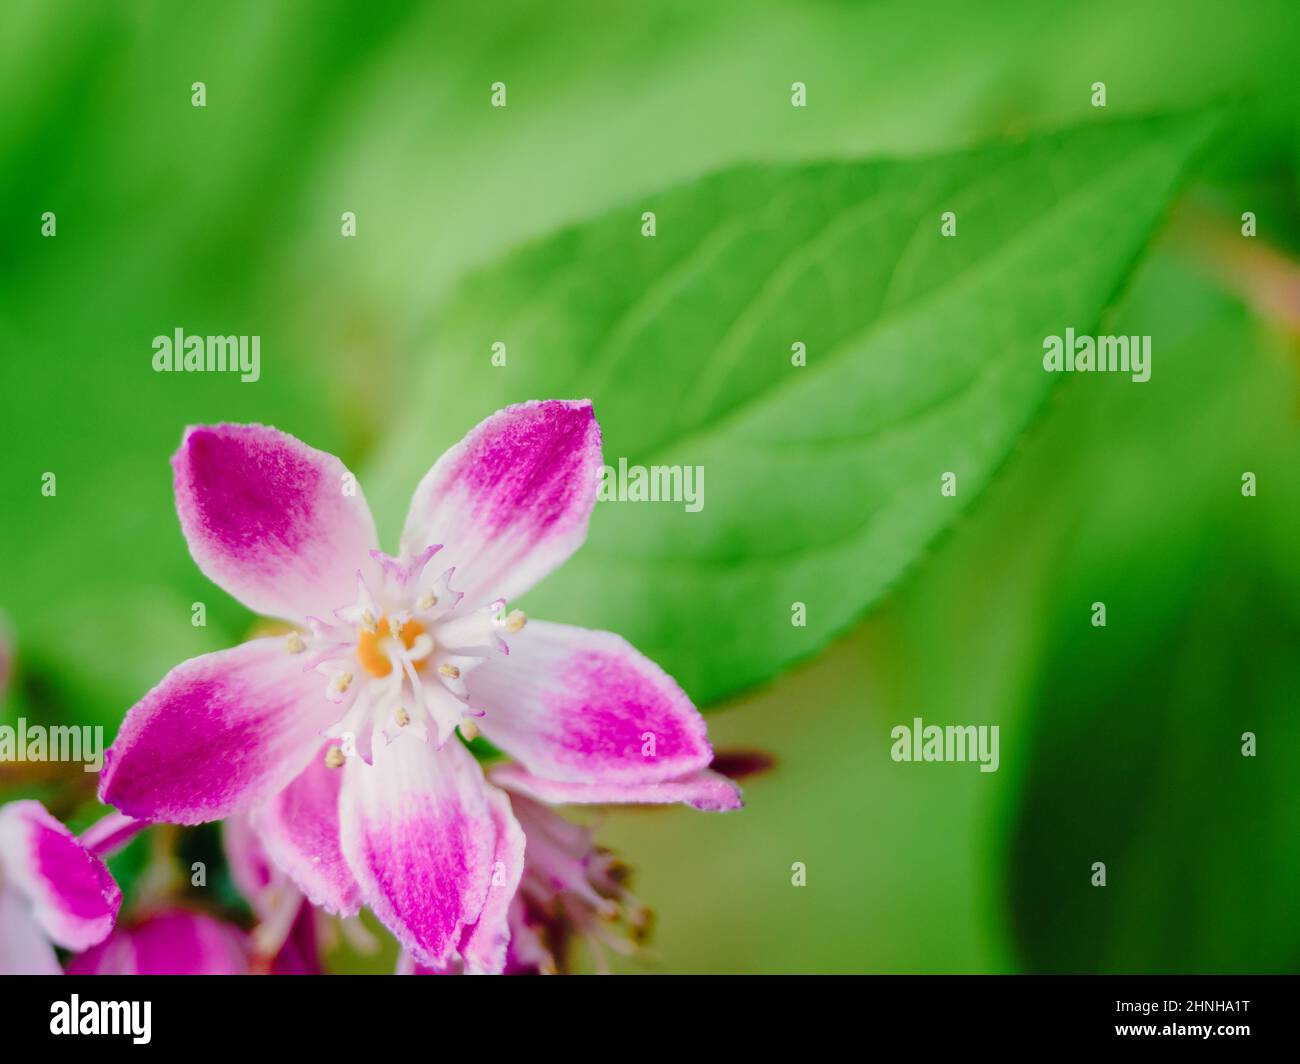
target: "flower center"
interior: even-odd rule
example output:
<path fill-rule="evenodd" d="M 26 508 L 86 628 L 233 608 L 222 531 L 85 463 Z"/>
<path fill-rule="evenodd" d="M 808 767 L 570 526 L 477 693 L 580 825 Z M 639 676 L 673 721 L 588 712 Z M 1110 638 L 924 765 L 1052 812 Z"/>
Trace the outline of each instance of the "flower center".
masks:
<path fill-rule="evenodd" d="M 356 656 L 361 665 L 374 677 L 384 677 L 392 672 L 392 663 L 385 647 L 385 641 L 394 638 L 387 617 L 382 617 L 372 630 L 361 630 L 357 645 Z M 406 650 L 410 650 L 418 637 L 426 632 L 425 627 L 416 620 L 407 620 L 401 627 L 396 636 Z"/>

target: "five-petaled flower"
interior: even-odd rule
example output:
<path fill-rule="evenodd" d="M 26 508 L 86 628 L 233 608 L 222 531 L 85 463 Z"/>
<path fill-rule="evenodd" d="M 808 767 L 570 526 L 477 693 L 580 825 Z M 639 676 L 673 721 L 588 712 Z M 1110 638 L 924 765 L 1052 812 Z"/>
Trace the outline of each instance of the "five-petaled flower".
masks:
<path fill-rule="evenodd" d="M 99 791 L 104 801 L 137 818 L 192 824 L 248 812 L 267 852 L 315 904 L 345 916 L 367 903 L 419 965 L 499 972 L 505 965 L 509 908 L 522 874 L 525 840 L 505 792 L 486 782 L 477 760 L 454 735 L 478 731 L 513 760 L 493 774 L 502 785 L 543 802 L 678 802 L 721 811 L 740 804 L 735 785 L 708 770 L 712 755 L 703 719 L 674 680 L 617 635 L 526 619 L 505 606 L 566 560 L 585 539 L 601 468 L 600 430 L 587 401 L 541 401 L 512 406 L 486 419 L 433 465 L 414 492 L 396 557 L 378 551 L 372 517 L 357 484 L 338 459 L 267 426 L 226 424 L 189 429 L 173 461 L 179 517 L 192 554 L 202 571 L 251 609 L 297 625 L 290 636 L 259 639 L 179 664 L 129 712 L 107 757 Z"/>

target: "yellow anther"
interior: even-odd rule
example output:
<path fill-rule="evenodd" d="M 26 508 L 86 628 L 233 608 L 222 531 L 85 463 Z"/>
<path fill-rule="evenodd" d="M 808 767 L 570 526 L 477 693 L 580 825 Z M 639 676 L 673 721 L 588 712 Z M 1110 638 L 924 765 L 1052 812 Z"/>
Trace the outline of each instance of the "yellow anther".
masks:
<path fill-rule="evenodd" d="M 410 724 L 411 718 L 407 710 L 403 706 L 398 706 L 394 714 L 397 724 L 401 727 L 405 727 Z"/>
<path fill-rule="evenodd" d="M 306 649 L 306 645 L 299 632 L 295 631 L 289 634 L 286 638 L 286 649 L 291 654 L 297 654 L 302 652 Z"/>
<path fill-rule="evenodd" d="M 338 746 L 331 746 L 328 750 L 325 757 L 325 765 L 333 770 L 343 766 L 346 759 L 342 749 Z"/>
<path fill-rule="evenodd" d="M 446 663 L 438 666 L 438 671 L 440 675 L 446 678 L 455 680 L 460 678 L 461 670 L 454 664 Z"/>
<path fill-rule="evenodd" d="M 504 619 L 503 624 L 506 631 L 512 634 L 516 633 L 523 629 L 526 623 L 527 618 L 523 611 L 519 610 L 513 610 Z"/>

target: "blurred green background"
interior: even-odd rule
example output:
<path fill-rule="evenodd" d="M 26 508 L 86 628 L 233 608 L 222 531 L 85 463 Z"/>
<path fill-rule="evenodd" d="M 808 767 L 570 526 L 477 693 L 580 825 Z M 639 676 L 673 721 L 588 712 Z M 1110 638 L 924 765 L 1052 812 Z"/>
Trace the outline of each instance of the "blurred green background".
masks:
<path fill-rule="evenodd" d="M 842 465 L 799 467 L 765 500 L 741 474 L 746 433 L 803 445 L 808 433 L 758 420 L 679 452 L 683 462 L 707 454 L 709 501 L 701 515 L 598 506 L 589 548 L 525 602 L 545 617 L 614 627 L 673 670 L 708 711 L 715 748 L 766 751 L 775 767 L 745 782 L 747 809 L 723 818 L 676 809 L 609 812 L 599 834 L 638 870 L 635 892 L 658 912 L 653 962 L 617 962 L 632 971 L 1294 971 L 1300 964 L 1300 551 L 1300 351 L 1299 8 L 1294 2 L 696 3 L 58 3 L 8 2 L 0 42 L 0 416 L 3 433 L 0 603 L 17 638 L 18 672 L 2 718 L 104 724 L 110 739 L 126 709 L 177 661 L 245 637 L 254 619 L 203 579 L 189 559 L 174 515 L 168 461 L 186 424 L 216 420 L 269 422 L 340 456 L 359 473 L 390 549 L 415 480 L 466 428 L 514 397 L 593 395 L 611 458 L 656 454 L 671 434 L 729 421 L 684 385 L 724 345 L 735 355 L 727 377 L 814 422 L 824 397 L 751 368 L 763 341 L 784 335 L 773 365 L 788 373 L 788 334 L 759 320 L 741 339 L 718 328 L 760 300 L 742 275 L 806 218 L 762 211 L 826 159 L 864 168 L 844 184 L 845 207 L 883 205 L 805 294 L 831 344 L 879 321 L 914 341 L 845 343 L 861 373 L 825 382 L 848 397 L 825 420 L 856 425 L 880 367 L 896 370 L 880 401 L 924 401 L 905 390 L 915 358 L 933 375 L 1004 365 L 984 401 L 1017 400 L 989 441 L 983 407 L 936 421 L 928 445 L 955 432 L 916 501 L 907 492 L 918 447 L 847 454 Z M 980 194 L 1056 226 L 984 290 L 948 293 L 940 251 L 917 251 L 904 191 L 943 184 L 970 200 L 957 248 L 1002 247 L 1007 221 L 980 230 Z M 1050 322 L 1155 338 L 1151 382 L 1104 375 L 1045 383 L 1036 342 Z M 891 762 L 889 729 L 912 719 L 1001 726 L 1001 770 Z M 174 330 L 262 336 L 261 381 L 151 372 L 152 338 Z M 94 815 L 90 778 L 3 768 L 0 799 L 35 793 L 76 823 Z M 1210 109 L 1224 117 L 1194 152 L 1125 118 Z M 821 571 L 811 539 L 823 524 L 896 514 Z M 673 264 L 715 235 L 695 222 L 745 216 L 728 251 L 683 281 Z M 599 361 L 645 277 L 660 287 L 614 373 Z M 791 630 L 785 583 L 816 572 L 827 586 L 808 631 Z M 1111 153 L 1096 217 L 1052 213 L 1070 188 L 1095 189 L 1086 161 Z M 954 152 L 1028 137 L 1024 177 L 978 189 L 1016 164 Z M 969 492 L 939 517 L 938 473 L 970 461 Z M 774 529 L 789 534 L 781 567 L 738 581 Z M 1064 155 L 1035 138 L 1079 124 L 1098 127 Z M 660 237 L 619 250 L 620 225 L 635 244 L 642 209 L 659 210 Z M 493 369 L 488 348 L 509 322 L 510 367 Z M 1258 215 L 1259 237 L 1238 236 L 1245 210 Z M 193 601 L 208 604 L 208 628 L 189 625 Z M 357 238 L 340 237 L 341 212 L 357 213 Z M 790 106 L 791 82 L 807 83 L 808 107 Z M 493 82 L 507 83 L 508 107 L 489 107 Z M 1107 862 L 1108 886 L 1090 886 L 1092 862 Z M 57 213 L 57 238 L 41 237 L 42 212 Z M 835 217 L 834 190 L 818 186 L 819 208 Z M 1258 756 L 1241 757 L 1242 732 L 1258 735 Z M 1106 82 L 1107 107 L 1090 106 L 1093 82 Z M 1258 496 L 1241 496 L 1242 472 L 1257 474 Z M 191 107 L 192 82 L 206 83 L 207 107 Z M 1096 600 L 1107 602 L 1107 628 L 1089 623 Z M 57 497 L 39 493 L 45 471 L 58 473 Z M 791 863 L 806 863 L 807 887 L 791 886 Z"/>

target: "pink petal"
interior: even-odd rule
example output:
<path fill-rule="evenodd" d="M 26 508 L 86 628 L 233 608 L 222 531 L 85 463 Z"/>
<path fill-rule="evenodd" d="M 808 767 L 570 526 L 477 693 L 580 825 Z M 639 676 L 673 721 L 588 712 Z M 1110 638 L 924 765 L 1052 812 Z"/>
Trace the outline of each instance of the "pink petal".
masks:
<path fill-rule="evenodd" d="M 507 950 L 510 939 L 509 910 L 523 872 L 525 848 L 525 836 L 522 828 L 513 815 L 509 799 L 503 791 L 488 787 L 488 800 L 497 834 L 491 881 L 485 903 L 476 923 L 463 933 L 459 949 L 467 974 L 500 974 L 505 969 Z"/>
<path fill-rule="evenodd" d="M 486 419 L 436 462 L 420 483 L 412 499 L 401 540 L 405 552 L 418 552 L 435 543 L 444 544 L 439 566 L 455 566 L 457 589 L 464 593 L 466 607 L 474 608 L 499 598 L 516 598 L 561 564 L 583 543 L 597 492 L 601 459 L 600 431 L 589 401 L 549 400 L 510 406 Z"/>
<path fill-rule="evenodd" d="M 274 910 L 270 893 L 276 878 L 277 869 L 272 864 L 259 836 L 252 826 L 249 815 L 231 817 L 222 822 L 222 835 L 223 849 L 232 880 L 237 890 L 248 902 L 259 920 L 266 920 Z"/>
<path fill-rule="evenodd" d="M 340 802 L 342 849 L 365 901 L 420 965 L 443 968 L 460 942 L 463 930 L 478 920 L 491 885 L 497 833 L 480 768 L 472 755 L 455 739 L 439 750 L 407 734 L 390 742 L 376 741 L 372 766 L 353 756 L 347 760 Z"/>
<path fill-rule="evenodd" d="M 61 975 L 61 970 L 53 946 L 36 920 L 29 903 L 18 891 L 0 886 L 0 975 Z"/>
<path fill-rule="evenodd" d="M 523 828 L 513 815 L 509 798 L 499 789 L 488 787 L 487 797 L 497 835 L 490 883 L 487 898 L 476 922 L 462 931 L 457 958 L 451 958 L 442 967 L 431 967 L 419 964 L 404 951 L 399 958 L 397 974 L 433 975 L 446 974 L 500 974 L 505 970 L 511 934 L 510 911 L 524 870 L 525 838 Z"/>
<path fill-rule="evenodd" d="M 245 938 L 238 929 L 203 914 L 180 910 L 171 910 L 150 917 L 132 929 L 120 929 L 101 945 L 74 958 L 67 968 L 68 974 L 169 975 L 238 975 L 248 973 L 248 953 Z"/>
<path fill-rule="evenodd" d="M 620 784 L 656 783 L 680 777 L 708 765 L 712 756 L 703 719 L 679 686 L 661 669 L 615 634 L 535 621 L 509 640 L 510 655 L 493 657 L 466 677 L 470 705 L 486 711 L 479 724 L 487 738 L 537 775 L 570 782 Z"/>
<path fill-rule="evenodd" d="M 69 949 L 84 949 L 102 940 L 111 931 L 121 904 L 121 893 L 104 864 L 38 802 L 29 800 L 10 803 L 0 810 L 0 890 L 15 890 L 29 901 L 35 921 L 55 943 Z"/>
<path fill-rule="evenodd" d="M 431 967 L 419 964 L 404 950 L 400 950 L 394 974 L 408 976 L 416 975 L 421 976 L 435 976 L 464 975 L 463 966 L 458 960 L 449 961 L 444 967 Z"/>
<path fill-rule="evenodd" d="M 360 908 L 359 889 L 340 847 L 339 796 L 343 774 L 341 770 L 328 767 L 324 760 L 326 746 L 321 746 L 301 773 L 285 788 L 251 813 L 251 822 L 272 861 L 288 874 L 313 904 L 341 916 L 353 916 Z"/>
<path fill-rule="evenodd" d="M 237 816 L 223 822 L 223 844 L 232 879 L 264 927 L 268 924 L 283 930 L 282 938 L 270 961 L 269 969 L 272 974 L 318 974 L 323 970 L 320 962 L 316 911 L 289 880 L 285 872 L 272 863 L 248 816 Z M 281 925 L 287 914 L 290 922 L 286 928 Z"/>
<path fill-rule="evenodd" d="M 548 804 L 667 804 L 681 802 L 705 811 L 729 811 L 743 806 L 739 790 L 730 780 L 706 769 L 678 779 L 648 784 L 588 784 L 557 781 L 532 775 L 519 765 L 507 764 L 495 768 L 491 774 L 492 782 L 511 791 Z"/>
<path fill-rule="evenodd" d="M 218 819 L 247 809 L 281 790 L 298 774 L 320 747 L 320 733 L 336 721 L 343 711 L 327 699 L 321 675 L 304 671 L 298 656 L 288 653 L 283 639 L 269 637 L 186 661 L 172 671 L 128 713 L 113 745 L 106 752 L 99 797 L 132 817 L 187 825 Z"/>
<path fill-rule="evenodd" d="M 255 612 L 301 621 L 308 614 L 324 615 L 356 598 L 356 572 L 371 565 L 367 552 L 377 545 L 373 519 L 359 487 L 347 480 L 351 494 L 345 493 L 345 467 L 335 456 L 313 449 L 290 435 L 265 426 L 221 424 L 189 428 L 173 460 L 175 494 L 180 520 L 193 557 L 204 574 Z"/>
<path fill-rule="evenodd" d="M 131 934 L 124 928 L 119 928 L 104 941 L 72 958 L 67 965 L 66 973 L 72 975 L 129 975 L 138 974 Z"/>
<path fill-rule="evenodd" d="M 150 826 L 148 821 L 137 820 L 113 810 L 85 830 L 81 836 L 81 843 L 97 856 L 102 858 L 111 856 L 123 848 L 138 834 Z"/>
<path fill-rule="evenodd" d="M 511 932 L 504 975 L 540 975 L 557 971 L 554 956 L 544 942 L 538 925 L 519 894 L 510 907 L 509 921 Z"/>
<path fill-rule="evenodd" d="M 176 911 L 153 917 L 134 929 L 132 935 L 139 974 L 185 974 L 230 975 L 246 974 L 248 969 L 248 954 L 245 936 L 237 928 L 200 913 Z"/>
<path fill-rule="evenodd" d="M 318 915 L 309 903 L 302 901 L 287 938 L 271 964 L 271 975 L 308 975 L 325 974 L 320 954 Z"/>

